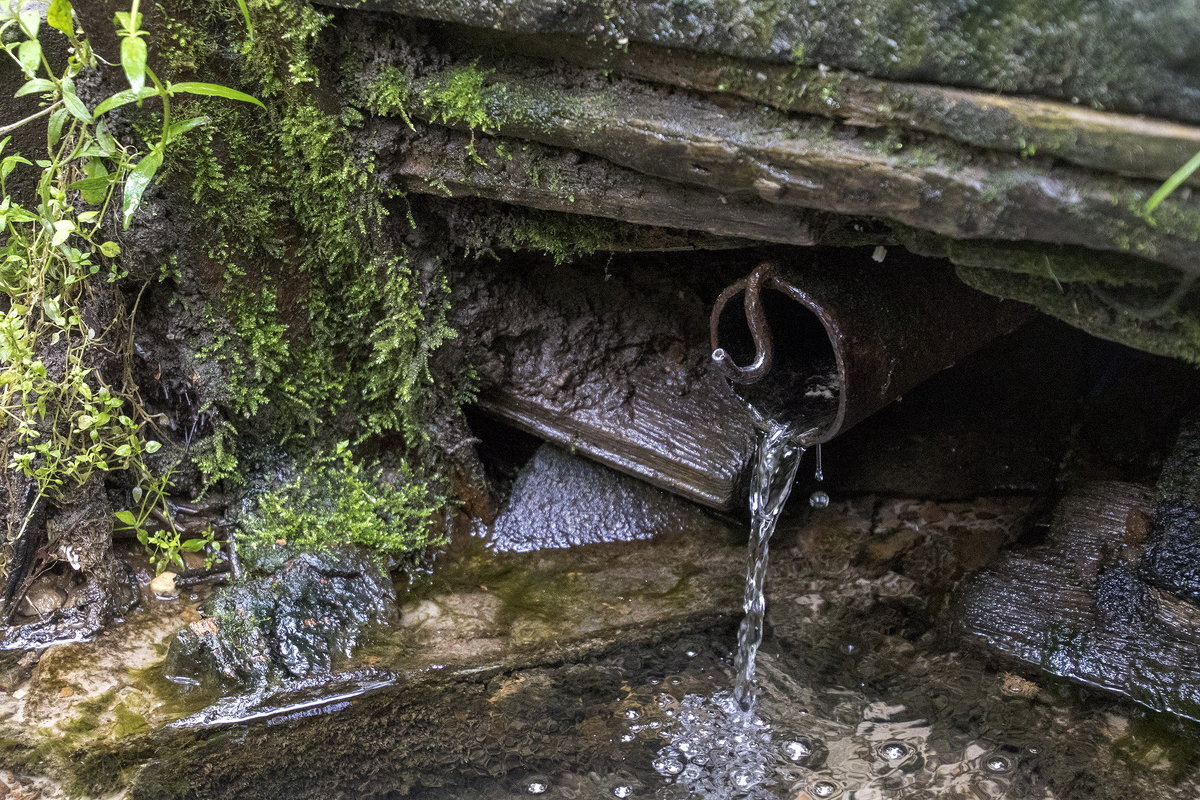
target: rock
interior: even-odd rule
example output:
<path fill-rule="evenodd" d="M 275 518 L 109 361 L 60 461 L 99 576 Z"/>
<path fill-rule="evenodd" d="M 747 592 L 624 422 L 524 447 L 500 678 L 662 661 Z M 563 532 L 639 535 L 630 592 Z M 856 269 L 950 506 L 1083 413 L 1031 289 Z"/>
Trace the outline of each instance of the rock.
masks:
<path fill-rule="evenodd" d="M 164 599 L 178 597 L 178 590 L 176 584 L 177 574 L 171 571 L 164 571 L 151 580 L 149 586 L 152 592 L 157 596 Z"/>
<path fill-rule="evenodd" d="M 181 629 L 170 646 L 164 672 L 176 683 L 230 686 L 264 686 L 274 678 L 305 678 L 329 673 L 337 659 L 348 656 L 366 625 L 396 616 L 396 596 L 390 577 L 374 557 L 355 550 L 342 549 L 323 553 L 303 553 L 291 559 L 278 572 L 229 587 L 207 605 L 204 618 Z"/>
<path fill-rule="evenodd" d="M 548 444 L 540 447 L 531 460 L 518 475 L 506 506 L 492 527 L 490 545 L 498 551 L 525 552 L 542 549 L 572 547 L 587 544 L 645 539 L 661 534 L 701 530 L 716 530 L 720 525 L 699 507 L 682 499 L 597 463 L 569 455 L 561 449 Z"/>
<path fill-rule="evenodd" d="M 24 616 L 42 618 L 66 605 L 68 595 L 57 576 L 46 576 L 35 582 L 26 593 L 19 606 L 19 613 Z"/>
<path fill-rule="evenodd" d="M 0 800 L 38 800 L 43 797 L 42 793 L 39 789 L 24 782 L 15 774 L 7 770 L 0 770 Z"/>

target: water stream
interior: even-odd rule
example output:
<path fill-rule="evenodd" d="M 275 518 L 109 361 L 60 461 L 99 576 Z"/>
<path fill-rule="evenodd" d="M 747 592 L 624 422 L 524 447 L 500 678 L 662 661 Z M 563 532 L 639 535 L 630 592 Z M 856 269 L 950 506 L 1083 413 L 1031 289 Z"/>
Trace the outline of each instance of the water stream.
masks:
<path fill-rule="evenodd" d="M 754 677 L 757 653 L 762 641 L 765 610 L 765 585 L 769 556 L 769 544 L 780 515 L 791 492 L 799 464 L 808 447 L 801 443 L 803 436 L 794 423 L 767 422 L 759 441 L 752 475 L 749 499 L 751 518 L 750 550 L 743 606 L 745 615 L 740 625 L 735 666 L 734 696 L 740 708 L 748 715 L 752 713 L 754 704 Z"/>

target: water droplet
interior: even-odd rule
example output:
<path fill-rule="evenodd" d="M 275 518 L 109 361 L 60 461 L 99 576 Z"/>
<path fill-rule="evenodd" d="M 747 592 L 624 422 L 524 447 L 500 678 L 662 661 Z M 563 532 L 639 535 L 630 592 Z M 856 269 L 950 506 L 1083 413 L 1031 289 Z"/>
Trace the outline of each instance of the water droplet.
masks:
<path fill-rule="evenodd" d="M 535 795 L 543 794 L 548 791 L 549 786 L 546 782 L 539 780 L 535 780 L 528 783 L 527 790 L 528 794 Z"/>
<path fill-rule="evenodd" d="M 880 749 L 880 753 L 883 758 L 888 761 L 897 761 L 907 756 L 909 752 L 909 748 L 904 744 L 899 742 L 891 742 L 883 745 Z"/>
<path fill-rule="evenodd" d="M 752 786 L 754 782 L 754 778 L 752 774 L 742 771 L 733 773 L 732 777 L 732 782 L 740 789 L 746 789 Z"/>
<path fill-rule="evenodd" d="M 792 741 L 785 744 L 784 749 L 785 756 L 793 761 L 799 761 L 811 754 L 812 750 L 811 746 L 807 742 L 799 741 Z"/>
<path fill-rule="evenodd" d="M 815 796 L 821 798 L 828 798 L 833 796 L 838 790 L 837 784 L 829 781 L 819 781 L 813 785 L 812 790 Z"/>
<path fill-rule="evenodd" d="M 623 712 L 624 718 L 631 720 L 635 720 L 640 718 L 641 714 L 637 709 L 633 708 L 628 708 Z"/>
<path fill-rule="evenodd" d="M 620 742 L 626 743 L 634 741 L 635 737 L 633 734 L 623 734 L 620 738 Z"/>
<path fill-rule="evenodd" d="M 654 760 L 653 765 L 654 769 L 662 776 L 674 776 L 678 775 L 683 771 L 684 767 L 683 763 L 678 759 L 673 757 L 662 757 Z"/>
<path fill-rule="evenodd" d="M 829 506 L 830 502 L 829 495 L 823 491 L 816 491 L 811 494 L 809 500 L 810 506 L 814 508 L 825 508 Z"/>
<path fill-rule="evenodd" d="M 689 658 L 693 658 L 699 653 L 693 649 L 688 649 L 685 654 Z"/>
<path fill-rule="evenodd" d="M 633 790 L 631 786 L 627 785 L 618 785 L 611 790 L 614 797 L 621 798 L 628 798 L 632 796 Z"/>
<path fill-rule="evenodd" d="M 1011 768 L 1011 764 L 1005 757 L 996 755 L 988 758 L 985 764 L 986 768 L 993 772 L 1006 772 Z"/>

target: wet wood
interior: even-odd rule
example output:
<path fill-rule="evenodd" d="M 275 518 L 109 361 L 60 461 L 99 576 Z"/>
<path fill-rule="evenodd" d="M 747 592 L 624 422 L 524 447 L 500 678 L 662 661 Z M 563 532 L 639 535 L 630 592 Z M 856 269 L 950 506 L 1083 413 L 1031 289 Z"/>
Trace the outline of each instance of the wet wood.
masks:
<path fill-rule="evenodd" d="M 626 169 L 605 160 L 539 144 L 475 135 L 474 150 L 486 165 L 481 165 L 468 150 L 471 139 L 467 134 L 422 126 L 421 135 L 396 148 L 391 159 L 379 166 L 382 180 L 404 191 L 453 197 L 474 196 L 547 211 L 587 215 L 638 224 L 696 231 L 751 240 L 805 246 L 815 244 L 813 220 L 824 222 L 826 240 L 833 225 L 814 212 L 771 204 L 753 196 L 728 195 L 701 187 L 683 185 Z"/>
<path fill-rule="evenodd" d="M 454 288 L 450 321 L 461 333 L 459 342 L 480 377 L 479 407 L 506 422 L 709 507 L 732 510 L 742 505 L 742 474 L 753 448 L 754 433 L 747 413 L 713 369 L 706 344 L 708 308 L 715 293 L 742 266 L 741 259 L 721 266 L 716 255 L 670 257 L 663 253 L 654 270 L 611 259 L 571 266 L 516 261 L 461 266 L 449 281 Z"/>
<path fill-rule="evenodd" d="M 637 44 L 621 49 L 590 44 L 573 37 L 511 35 L 460 27 L 454 34 L 477 48 L 502 49 L 511 53 L 554 59 L 631 78 L 709 93 L 733 95 L 782 110 L 821 116 L 852 126 L 905 130 L 937 135 L 968 145 L 1045 159 L 1049 157 L 1104 172 L 1163 181 L 1200 149 L 1200 127 L 1171 121 L 1100 111 L 1066 103 L 928 84 L 883 80 L 849 71 L 806 65 L 782 65 Z M 1200 186 L 1200 174 L 1189 181 Z"/>
<path fill-rule="evenodd" d="M 479 63 L 494 70 L 484 98 L 497 134 L 581 151 L 650 177 L 742 197 L 755 197 L 773 205 L 887 219 L 954 239 L 988 239 L 1074 245 L 1142 257 L 1188 270 L 1200 270 L 1195 254 L 1197 231 L 1189 220 L 1200 219 L 1200 203 L 1178 196 L 1167 201 L 1158 224 L 1148 222 L 1140 207 L 1155 186 L 1062 167 L 1038 169 L 1016 157 L 982 153 L 945 144 L 918 152 L 893 149 L 886 141 L 828 127 L 828 123 L 747 104 L 718 103 L 708 97 L 568 70 Z M 449 75 L 441 71 L 417 81 L 417 93 L 442 85 Z M 441 118 L 433 107 L 417 103 L 414 114 L 429 122 Z"/>
<path fill-rule="evenodd" d="M 1003 654 L 1055 674 L 1120 694 L 1151 708 L 1200 720 L 1200 665 L 1194 656 L 1200 641 L 1200 574 L 1195 557 L 1200 550 L 1200 515 L 1194 494 L 1179 495 L 1180 487 L 1193 488 L 1200 479 L 1200 424 L 1186 426 L 1159 482 L 1158 496 L 1145 486 L 1112 482 L 1093 484 L 1059 504 L 1047 543 L 1032 550 L 1014 553 L 970 580 L 961 592 L 959 619 L 967 635 Z"/>

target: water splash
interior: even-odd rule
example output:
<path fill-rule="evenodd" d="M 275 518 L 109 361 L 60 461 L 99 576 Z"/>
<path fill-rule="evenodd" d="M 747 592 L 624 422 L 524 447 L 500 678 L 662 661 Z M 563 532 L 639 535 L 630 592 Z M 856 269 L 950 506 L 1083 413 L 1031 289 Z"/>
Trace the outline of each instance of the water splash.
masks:
<path fill-rule="evenodd" d="M 799 464 L 807 448 L 801 443 L 803 435 L 794 424 L 768 421 L 759 442 L 750 489 L 751 531 L 749 560 L 743 606 L 745 615 L 740 626 L 735 671 L 734 698 L 744 713 L 751 714 L 754 706 L 754 676 L 757 653 L 761 644 L 765 611 L 765 584 L 768 562 L 769 542 L 792 488 Z"/>

